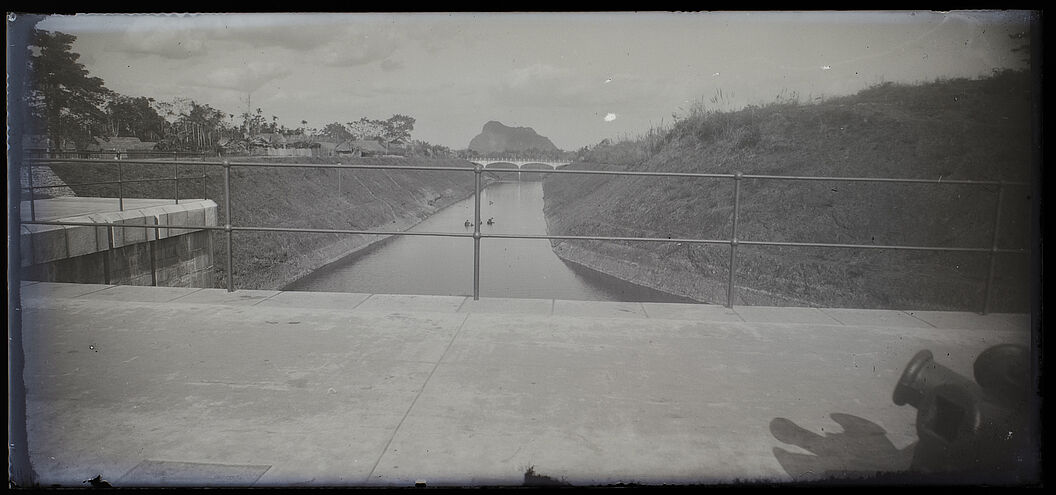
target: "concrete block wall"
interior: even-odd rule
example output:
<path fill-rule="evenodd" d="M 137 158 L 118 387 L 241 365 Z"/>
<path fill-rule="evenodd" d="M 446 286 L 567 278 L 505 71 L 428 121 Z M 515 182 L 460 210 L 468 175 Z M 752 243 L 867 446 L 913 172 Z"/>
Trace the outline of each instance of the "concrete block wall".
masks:
<path fill-rule="evenodd" d="M 114 228 L 81 226 L 22 225 L 21 246 L 21 271 L 23 280 L 83 283 L 108 283 L 122 285 L 151 285 L 156 282 L 158 286 L 209 287 L 214 286 L 212 236 L 209 230 L 165 228 L 166 225 L 193 225 L 216 226 L 218 205 L 208 199 L 177 204 L 64 218 L 60 221 L 107 223 L 144 226 L 157 224 L 157 228 Z"/>

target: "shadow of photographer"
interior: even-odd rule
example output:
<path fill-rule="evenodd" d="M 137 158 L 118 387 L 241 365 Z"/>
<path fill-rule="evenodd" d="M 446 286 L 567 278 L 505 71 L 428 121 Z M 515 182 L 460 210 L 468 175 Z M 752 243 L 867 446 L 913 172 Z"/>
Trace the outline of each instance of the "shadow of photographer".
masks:
<path fill-rule="evenodd" d="M 843 428 L 843 432 L 820 435 L 805 429 L 785 418 L 774 418 L 769 429 L 777 440 L 808 450 L 812 454 L 801 454 L 775 447 L 772 452 L 785 471 L 797 481 L 838 480 L 879 480 L 893 483 L 924 480 L 934 482 L 1008 484 L 1034 481 L 1037 473 L 1035 432 L 1030 415 L 1032 385 L 1030 349 L 1018 344 L 998 344 L 983 350 L 973 364 L 973 380 L 937 363 L 929 350 L 921 350 L 910 360 L 895 387 L 892 399 L 896 406 L 908 405 L 916 409 L 917 442 L 903 449 L 896 448 L 880 426 L 866 419 L 843 413 L 833 413 L 829 416 Z"/>
<path fill-rule="evenodd" d="M 820 435 L 806 429 L 785 418 L 775 418 L 770 423 L 770 431 L 778 441 L 808 450 L 811 454 L 794 453 L 779 447 L 773 447 L 773 454 L 785 471 L 796 481 L 810 481 L 848 479 L 896 479 L 909 473 L 916 443 L 899 450 L 887 437 L 887 432 L 877 424 L 864 418 L 842 413 L 833 413 L 829 416 L 843 428 L 843 432 Z"/>

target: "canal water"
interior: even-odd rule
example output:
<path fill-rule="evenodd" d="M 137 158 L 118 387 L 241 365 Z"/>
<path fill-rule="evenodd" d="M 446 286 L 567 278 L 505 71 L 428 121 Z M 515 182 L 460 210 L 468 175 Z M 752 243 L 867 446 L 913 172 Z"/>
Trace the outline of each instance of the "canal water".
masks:
<path fill-rule="evenodd" d="M 285 290 L 342 292 L 471 296 L 473 289 L 473 238 L 426 236 L 393 236 L 373 247 L 322 268 L 288 286 Z M 553 253 L 549 239 L 491 239 L 483 238 L 481 242 L 480 297 L 559 299 L 613 301 L 690 302 L 686 299 L 625 282 L 615 278 L 562 260 Z M 511 181 L 490 184 L 481 192 L 482 233 L 546 235 L 542 183 L 538 181 Z M 474 218 L 474 199 L 471 197 L 439 211 L 414 227 L 410 231 L 472 233 L 472 227 L 464 224 Z M 495 220 L 491 226 L 486 223 L 489 218 Z"/>

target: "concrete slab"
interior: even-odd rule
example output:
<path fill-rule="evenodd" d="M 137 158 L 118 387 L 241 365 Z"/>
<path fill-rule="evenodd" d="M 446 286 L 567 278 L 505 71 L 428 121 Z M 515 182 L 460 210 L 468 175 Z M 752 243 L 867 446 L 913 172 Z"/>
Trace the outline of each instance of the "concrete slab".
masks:
<path fill-rule="evenodd" d="M 676 319 L 712 321 L 744 321 L 733 309 L 719 305 L 699 304 L 666 303 L 642 303 L 643 308 L 649 318 Z"/>
<path fill-rule="evenodd" d="M 305 292 L 295 291 L 284 291 L 260 302 L 257 306 L 270 307 L 313 308 L 346 311 L 353 310 L 371 295 L 370 294 L 348 293 Z"/>
<path fill-rule="evenodd" d="M 168 205 L 161 208 L 164 213 L 158 214 L 159 224 L 164 225 L 188 226 L 193 224 L 191 217 L 187 209 L 182 205 Z M 179 236 L 190 231 L 185 229 L 168 228 L 163 232 L 164 236 Z"/>
<path fill-rule="evenodd" d="M 465 313 L 514 314 L 528 314 L 549 316 L 552 312 L 554 300 L 545 299 L 488 298 L 481 298 L 477 300 L 468 297 L 458 311 Z"/>
<path fill-rule="evenodd" d="M 931 325 L 902 311 L 896 310 L 878 310 L 831 308 L 824 308 L 820 310 L 830 317 L 845 325 L 888 326 L 907 328 L 931 328 Z"/>
<path fill-rule="evenodd" d="M 119 198 L 71 197 L 58 197 L 60 198 L 39 199 L 35 201 L 34 212 L 38 220 L 53 220 L 96 213 L 119 211 Z M 174 200 L 154 199 L 126 198 L 123 203 L 126 211 L 146 209 L 174 203 Z M 30 221 L 30 212 L 28 201 L 22 201 L 21 221 Z"/>
<path fill-rule="evenodd" d="M 359 305 L 356 309 L 360 311 L 401 312 L 457 312 L 467 298 L 459 296 L 410 295 L 374 294 Z"/>
<path fill-rule="evenodd" d="M 606 318 L 616 317 L 627 318 L 647 318 L 641 303 L 625 302 L 610 302 L 563 300 L 554 300 L 553 315 L 560 316 L 601 317 Z"/>
<path fill-rule="evenodd" d="M 429 316 L 348 313 L 324 310 L 210 305 L 199 306 L 54 298 L 46 300 L 47 308 L 32 308 L 24 315 L 31 438 L 31 455 L 43 482 L 78 487 L 88 471 L 113 481 L 146 459 L 191 463 L 235 465 L 281 465 L 268 482 L 325 484 L 330 481 L 363 482 L 466 316 L 434 313 Z M 105 322 L 86 316 L 106 312 Z"/>
<path fill-rule="evenodd" d="M 789 307 L 736 306 L 734 310 L 745 322 L 768 323 L 792 323 L 841 324 L 817 308 Z"/>
<path fill-rule="evenodd" d="M 20 253 L 20 266 L 23 267 L 31 266 L 33 264 L 32 245 L 30 231 L 26 225 L 20 225 L 19 245 Z"/>
<path fill-rule="evenodd" d="M 67 258 L 67 246 L 66 231 L 62 226 L 44 225 L 22 225 L 23 236 L 30 237 L 29 250 L 22 254 L 23 259 L 30 258 L 34 264 Z"/>
<path fill-rule="evenodd" d="M 30 284 L 23 284 L 21 291 L 21 296 L 24 303 L 29 299 L 38 299 L 40 300 L 77 297 L 81 295 L 106 289 L 116 287 L 112 285 L 96 284 L 75 284 L 44 282 Z"/>
<path fill-rule="evenodd" d="M 935 311 L 905 311 L 908 315 L 921 320 L 936 328 L 951 329 L 986 329 L 998 331 L 1009 330 L 1016 331 L 1029 329 L 1031 323 L 1029 314 L 1001 314 L 993 313 L 985 315 L 976 313 Z"/>
<path fill-rule="evenodd" d="M 218 206 L 214 203 L 206 206 L 204 210 L 204 219 L 205 225 L 212 226 L 218 225 Z"/>
<path fill-rule="evenodd" d="M 432 297 L 378 297 L 377 311 L 319 308 L 340 295 L 326 295 L 318 305 L 305 295 L 276 294 L 257 304 L 161 303 L 92 297 L 112 289 L 99 285 L 84 293 L 74 284 L 23 284 L 46 295 L 22 312 L 30 456 L 41 483 L 75 486 L 99 473 L 108 481 L 167 479 L 246 479 L 270 465 L 253 486 L 330 486 L 407 487 L 422 479 L 430 486 L 520 485 L 527 470 L 578 485 L 622 483 L 660 484 L 732 483 L 738 480 L 785 482 L 797 479 L 777 459 L 774 448 L 809 453 L 775 437 L 770 424 L 781 417 L 826 439 L 843 427 L 832 418 L 838 412 L 869 421 L 906 463 L 915 437 L 916 410 L 892 403 L 891 392 L 907 362 L 921 349 L 931 349 L 937 362 L 969 377 L 978 354 L 996 343 L 1028 343 L 1029 331 L 996 331 L 986 325 L 951 329 L 889 325 L 887 315 L 838 313 L 848 320 L 876 324 L 713 321 L 638 317 L 597 317 L 455 311 L 451 301 Z M 126 291 L 167 292 L 167 288 L 129 287 Z"/>
<path fill-rule="evenodd" d="M 152 239 L 154 230 L 141 227 L 132 227 L 128 228 L 118 227 L 114 227 L 114 247 L 118 247 L 145 242 L 148 238 L 148 232 Z M 125 225 L 143 226 L 147 225 L 147 218 L 138 212 L 134 211 L 126 211 L 107 214 L 110 218 L 109 222 Z"/>
<path fill-rule="evenodd" d="M 107 229 L 102 227 L 72 226 L 65 226 L 66 230 L 69 254 L 72 257 L 98 252 L 100 249 L 99 237 L 104 237 L 104 243 L 107 233 Z M 62 221 L 91 223 L 93 221 L 89 217 L 85 216 L 64 218 Z"/>
<path fill-rule="evenodd" d="M 99 231 L 96 237 L 97 241 L 97 251 L 104 251 L 110 249 L 114 239 L 112 233 L 112 232 L 117 229 L 109 227 L 98 227 Z M 87 216 L 92 223 L 108 223 L 112 221 L 112 218 L 106 213 L 95 213 Z"/>
<path fill-rule="evenodd" d="M 127 487 L 192 487 L 205 485 L 215 487 L 251 487 L 272 466 L 268 465 L 235 465 L 145 460 L 116 481 L 116 486 Z"/>
<path fill-rule="evenodd" d="M 80 298 L 87 299 L 132 302 L 149 302 L 164 303 L 193 293 L 204 289 L 187 287 L 153 287 L 149 290 L 144 290 L 138 286 L 111 286 L 113 287 L 77 296 Z"/>
<path fill-rule="evenodd" d="M 201 289 L 187 295 L 175 299 L 170 302 L 185 304 L 209 304 L 232 305 L 253 305 L 273 296 L 279 294 L 279 291 L 269 290 L 239 290 L 230 292 L 225 289 Z"/>

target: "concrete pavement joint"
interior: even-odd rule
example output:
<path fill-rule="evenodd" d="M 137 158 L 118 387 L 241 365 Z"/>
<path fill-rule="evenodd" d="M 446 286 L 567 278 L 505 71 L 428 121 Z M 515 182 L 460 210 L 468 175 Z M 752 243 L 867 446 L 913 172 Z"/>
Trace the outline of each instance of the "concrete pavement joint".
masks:
<path fill-rule="evenodd" d="M 280 291 L 273 294 L 256 302 L 249 306 L 255 306 L 262 303 L 283 293 L 284 292 Z"/>
<path fill-rule="evenodd" d="M 393 430 L 392 434 L 381 451 L 376 461 L 368 474 L 367 479 L 368 484 L 373 477 L 378 466 L 388 450 L 403 424 L 419 399 L 438 368 L 445 358 L 454 342 L 460 334 L 471 314 L 467 312 L 457 330 L 455 331 L 440 357 L 437 360 L 429 374 L 423 382 L 422 386 L 398 423 Z"/>
<path fill-rule="evenodd" d="M 177 297 L 171 300 L 167 301 L 168 302 L 177 302 L 179 299 L 190 296 L 199 292 L 203 290 L 205 290 L 201 288 L 199 288 L 196 290 L 188 293 Z"/>
<path fill-rule="evenodd" d="M 918 317 L 914 314 L 911 312 L 902 311 L 911 317 L 920 321 L 928 325 L 929 327 L 934 328 L 938 328 L 938 327 L 927 321 Z"/>
<path fill-rule="evenodd" d="M 350 308 L 348 309 L 350 310 L 354 310 L 364 303 L 364 302 L 370 298 L 371 297 L 366 297 L 361 300 Z"/>
<path fill-rule="evenodd" d="M 821 311 L 827 316 L 831 318 L 839 323 L 844 326 L 848 326 L 844 322 L 840 320 L 834 315 L 823 309 Z"/>
<path fill-rule="evenodd" d="M 106 286 L 100 289 L 95 290 L 80 294 L 77 295 L 72 298 L 79 298 L 86 295 L 95 293 L 110 289 L 114 287 L 116 287 L 116 285 L 112 285 L 110 286 Z"/>

